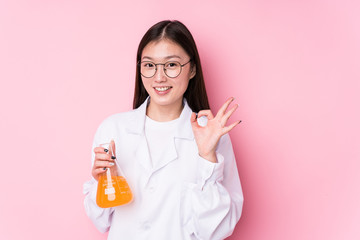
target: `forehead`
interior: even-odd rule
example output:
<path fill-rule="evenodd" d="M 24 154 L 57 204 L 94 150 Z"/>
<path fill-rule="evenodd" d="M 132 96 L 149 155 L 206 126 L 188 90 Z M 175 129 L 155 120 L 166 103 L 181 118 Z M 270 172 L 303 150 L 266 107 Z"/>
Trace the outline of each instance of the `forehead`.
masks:
<path fill-rule="evenodd" d="M 156 60 L 164 60 L 169 58 L 170 56 L 174 58 L 182 59 L 186 59 L 188 56 L 184 49 L 178 44 L 172 41 L 168 40 L 162 40 L 158 41 L 153 41 L 147 44 L 143 50 L 141 58 L 146 58 Z"/>

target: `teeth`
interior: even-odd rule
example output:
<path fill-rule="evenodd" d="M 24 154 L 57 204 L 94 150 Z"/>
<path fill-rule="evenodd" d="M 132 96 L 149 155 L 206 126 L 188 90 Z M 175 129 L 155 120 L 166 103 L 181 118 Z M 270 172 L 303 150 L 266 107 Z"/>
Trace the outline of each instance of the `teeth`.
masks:
<path fill-rule="evenodd" d="M 169 87 L 156 87 L 154 88 L 158 91 L 165 91 L 171 88 Z"/>

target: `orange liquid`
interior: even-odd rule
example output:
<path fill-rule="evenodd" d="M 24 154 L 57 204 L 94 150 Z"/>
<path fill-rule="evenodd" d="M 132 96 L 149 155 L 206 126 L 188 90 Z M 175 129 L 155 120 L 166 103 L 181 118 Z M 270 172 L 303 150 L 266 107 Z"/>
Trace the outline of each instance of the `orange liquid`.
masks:
<path fill-rule="evenodd" d="M 112 187 L 109 188 L 109 186 L 106 175 L 101 175 L 98 181 L 98 185 L 96 201 L 98 206 L 104 208 L 114 207 L 117 206 L 129 203 L 133 199 L 132 193 L 125 178 L 121 176 L 111 176 L 112 182 Z"/>

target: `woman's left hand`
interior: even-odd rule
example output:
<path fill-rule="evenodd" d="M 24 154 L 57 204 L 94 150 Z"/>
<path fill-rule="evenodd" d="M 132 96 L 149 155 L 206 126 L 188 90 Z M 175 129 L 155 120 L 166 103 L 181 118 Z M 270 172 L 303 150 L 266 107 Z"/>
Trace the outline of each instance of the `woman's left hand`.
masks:
<path fill-rule="evenodd" d="M 219 140 L 220 140 L 220 137 L 232 130 L 235 126 L 241 122 L 240 120 L 235 122 L 228 126 L 226 126 L 227 121 L 236 109 L 237 109 L 238 105 L 236 104 L 228 111 L 226 112 L 230 104 L 235 98 L 229 98 L 225 103 L 219 110 L 215 117 L 210 110 L 201 110 L 197 115 L 193 112 L 191 116 L 191 123 L 194 135 L 198 148 L 200 156 L 212 162 L 217 162 L 215 150 Z M 203 127 L 198 124 L 197 119 L 201 117 L 206 116 L 208 120 L 207 125 Z"/>

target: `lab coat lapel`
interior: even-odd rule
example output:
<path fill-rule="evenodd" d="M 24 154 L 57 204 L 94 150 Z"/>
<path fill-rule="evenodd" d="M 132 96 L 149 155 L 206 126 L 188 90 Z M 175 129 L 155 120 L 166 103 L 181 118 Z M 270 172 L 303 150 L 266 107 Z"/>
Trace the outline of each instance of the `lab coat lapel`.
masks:
<path fill-rule="evenodd" d="M 174 160 L 176 160 L 178 156 L 177 153 L 175 146 L 175 142 L 173 141 L 176 139 L 173 139 L 171 143 L 167 146 L 169 146 L 167 150 L 164 154 L 164 158 L 159 164 L 155 165 L 153 170 L 154 172 L 162 168 Z"/>
<path fill-rule="evenodd" d="M 135 155 L 138 162 L 141 163 L 146 170 L 150 172 L 152 168 L 151 158 L 150 155 L 147 142 L 145 136 L 146 135 L 141 135 L 138 144 L 138 148 L 137 146 Z"/>
<path fill-rule="evenodd" d="M 182 112 L 180 116 L 179 123 L 177 129 L 175 133 L 175 138 L 191 140 L 195 139 L 194 138 L 194 136 L 190 120 L 192 112 L 192 111 L 188 104 L 187 103 L 187 102 L 184 98 L 184 107 Z"/>
<path fill-rule="evenodd" d="M 137 145 L 135 148 L 135 155 L 136 161 L 137 161 L 144 167 L 146 171 L 150 172 L 152 168 L 151 160 L 147 143 L 144 132 L 145 118 L 146 114 L 146 110 L 149 99 L 149 96 L 140 107 L 134 110 L 130 116 L 129 123 L 126 129 L 128 133 L 137 135 Z"/>

